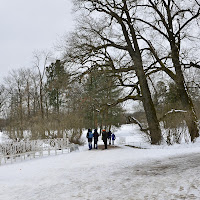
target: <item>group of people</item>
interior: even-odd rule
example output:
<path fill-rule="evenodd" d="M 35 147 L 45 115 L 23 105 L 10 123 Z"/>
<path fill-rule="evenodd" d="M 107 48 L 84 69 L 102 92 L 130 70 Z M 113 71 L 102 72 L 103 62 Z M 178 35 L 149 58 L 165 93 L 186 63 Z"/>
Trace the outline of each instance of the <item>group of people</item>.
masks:
<path fill-rule="evenodd" d="M 93 134 L 91 129 L 88 129 L 88 131 L 86 137 L 88 138 L 88 142 L 89 150 L 93 149 L 92 148 L 92 142 L 94 137 L 94 148 L 97 149 L 98 149 L 98 139 L 100 135 L 97 131 L 97 129 L 94 129 L 94 130 Z M 112 145 L 114 145 L 114 142 L 116 138 L 115 134 L 110 131 L 110 129 L 107 133 L 105 129 L 103 129 L 102 132 L 102 139 L 104 143 L 105 149 L 107 149 L 107 145 L 109 141 L 109 145 L 111 145 L 111 141 L 112 141 Z"/>

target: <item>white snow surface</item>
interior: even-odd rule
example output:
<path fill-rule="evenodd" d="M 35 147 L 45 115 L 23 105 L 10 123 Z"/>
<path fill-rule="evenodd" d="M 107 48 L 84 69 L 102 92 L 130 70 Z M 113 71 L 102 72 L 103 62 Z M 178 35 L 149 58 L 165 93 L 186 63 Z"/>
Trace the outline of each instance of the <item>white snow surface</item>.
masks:
<path fill-rule="evenodd" d="M 4 142 L 8 140 L 9 140 L 7 135 L 5 133 L 1 132 L 0 133 L 0 143 Z"/>
<path fill-rule="evenodd" d="M 188 199 L 200 199 L 200 167 L 198 158 L 200 153 L 200 140 L 193 144 L 185 144 L 169 146 L 164 145 L 160 146 L 154 146 L 143 149 L 134 148 L 123 145 L 116 145 L 119 147 L 105 150 L 99 150 L 93 149 L 89 152 L 87 144 L 78 151 L 72 153 L 33 159 L 0 166 L 0 200 L 95 200 L 141 200 L 145 199 L 149 200 Z M 140 137 L 137 125 L 124 125 L 115 132 L 117 137 L 124 137 L 132 142 L 135 137 L 137 142 L 142 142 L 143 137 Z"/>

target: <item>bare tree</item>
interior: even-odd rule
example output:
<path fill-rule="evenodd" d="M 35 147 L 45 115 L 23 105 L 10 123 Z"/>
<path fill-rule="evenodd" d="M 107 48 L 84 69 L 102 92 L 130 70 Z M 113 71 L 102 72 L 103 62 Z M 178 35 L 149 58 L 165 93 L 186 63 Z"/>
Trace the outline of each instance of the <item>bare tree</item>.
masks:
<path fill-rule="evenodd" d="M 137 5 L 134 1 L 124 0 L 117 1 L 117 0 L 110 1 L 102 0 L 76 0 L 75 2 L 79 10 L 82 9 L 85 14 L 84 18 L 85 20 L 85 24 L 82 19 L 82 27 L 77 32 L 71 40 L 71 53 L 75 61 L 78 57 L 81 61 L 80 66 L 88 66 L 89 62 L 93 62 L 92 67 L 95 67 L 94 63 L 97 63 L 100 57 L 92 58 L 92 56 L 88 56 L 88 51 L 94 54 L 101 51 L 104 52 L 104 56 L 108 51 L 108 54 L 113 55 L 112 51 L 120 54 L 126 54 L 125 57 L 129 59 L 129 66 L 126 66 L 126 69 L 121 69 L 118 65 L 118 71 L 112 63 L 108 63 L 110 67 L 112 65 L 114 74 L 118 74 L 120 77 L 120 71 L 125 72 L 131 76 L 130 73 L 137 75 L 135 77 L 139 83 L 139 87 L 135 84 L 131 84 L 132 90 L 139 89 L 141 94 L 134 96 L 130 96 L 119 100 L 118 103 L 126 100 L 130 98 L 142 100 L 149 128 L 152 144 L 158 144 L 161 140 L 161 132 L 153 103 L 144 70 L 141 48 L 139 46 L 136 28 L 132 20 L 132 16 L 134 15 Z M 81 36 L 78 34 L 82 34 L 80 41 L 76 37 Z M 73 44 L 77 47 L 73 50 Z M 75 50 L 79 49 L 79 53 Z"/>
<path fill-rule="evenodd" d="M 188 126 L 192 142 L 195 138 L 199 136 L 199 131 L 197 123 L 197 119 L 193 103 L 188 91 L 185 81 L 183 71 L 184 61 L 190 61 L 191 55 L 187 57 L 185 56 L 187 47 L 188 38 L 195 38 L 194 33 L 198 35 L 200 33 L 197 31 L 192 32 L 191 29 L 199 29 L 198 23 L 196 23 L 200 16 L 200 4 L 195 0 L 188 2 L 169 0 L 159 0 L 157 1 L 149 0 L 147 1 L 140 1 L 138 7 L 141 7 L 143 13 L 145 11 L 146 15 L 140 15 L 136 18 L 134 18 L 138 23 L 143 24 L 144 31 L 139 31 L 141 35 L 141 38 L 145 41 L 148 46 L 148 50 L 150 50 L 154 57 L 154 62 L 147 70 L 152 71 L 148 74 L 154 73 L 161 70 L 167 73 L 170 78 L 176 83 L 178 95 L 182 104 L 183 108 L 187 111 L 188 115 L 186 119 L 187 126 Z M 191 51 L 188 52 L 191 54 Z"/>
<path fill-rule="evenodd" d="M 17 70 L 13 70 L 10 74 L 5 80 L 6 84 L 5 87 L 7 91 L 10 101 L 8 101 L 9 107 L 9 118 L 11 122 L 10 124 L 14 132 L 15 132 L 15 130 L 17 135 L 15 137 L 23 138 L 24 124 L 25 112 L 23 104 L 24 104 L 25 94 L 25 88 L 24 69 L 21 69 Z"/>
<path fill-rule="evenodd" d="M 6 105 L 7 95 L 5 86 L 2 84 L 0 86 L 0 113 L 3 117 L 5 115 L 5 111 Z"/>
<path fill-rule="evenodd" d="M 37 68 L 39 77 L 39 90 L 40 102 L 40 106 L 41 116 L 43 120 L 44 118 L 44 84 L 45 72 L 46 68 L 49 63 L 48 64 L 50 57 L 51 59 L 52 54 L 49 52 L 42 51 L 40 52 L 34 52 L 34 66 Z"/>

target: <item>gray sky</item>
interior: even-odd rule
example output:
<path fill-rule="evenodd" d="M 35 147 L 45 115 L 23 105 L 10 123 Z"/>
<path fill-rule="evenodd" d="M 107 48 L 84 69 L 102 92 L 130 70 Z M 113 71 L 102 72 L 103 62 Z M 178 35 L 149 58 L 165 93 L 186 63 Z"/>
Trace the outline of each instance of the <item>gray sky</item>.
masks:
<path fill-rule="evenodd" d="M 0 78 L 0 83 L 2 83 L 2 78 L 8 75 L 10 70 L 25 67 L 31 66 L 33 59 L 33 51 L 38 50 L 49 50 L 53 49 L 54 44 L 56 44 L 59 39 L 63 35 L 68 31 L 72 30 L 73 26 L 72 15 L 71 7 L 72 8 L 71 0 L 0 0 L 0 71 L 1 69 Z"/>

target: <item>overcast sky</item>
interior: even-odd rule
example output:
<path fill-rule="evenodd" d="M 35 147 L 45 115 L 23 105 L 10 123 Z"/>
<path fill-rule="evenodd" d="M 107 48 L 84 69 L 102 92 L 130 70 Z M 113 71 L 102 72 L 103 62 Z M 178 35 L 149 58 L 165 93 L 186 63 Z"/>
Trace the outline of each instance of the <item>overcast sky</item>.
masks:
<path fill-rule="evenodd" d="M 1 71 L 0 76 L 0 83 L 1 83 L 2 78 L 8 75 L 10 70 L 18 68 L 27 67 L 31 66 L 33 59 L 33 51 L 38 50 L 49 50 L 53 49 L 54 44 L 68 31 L 73 30 L 72 7 L 71 0 L 0 0 L 0 67 Z"/>

